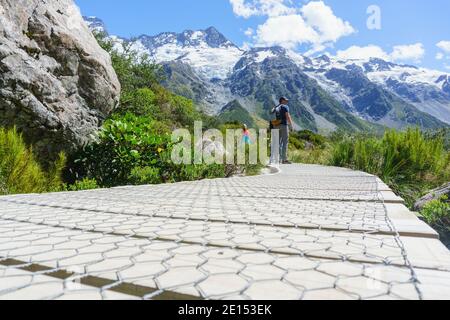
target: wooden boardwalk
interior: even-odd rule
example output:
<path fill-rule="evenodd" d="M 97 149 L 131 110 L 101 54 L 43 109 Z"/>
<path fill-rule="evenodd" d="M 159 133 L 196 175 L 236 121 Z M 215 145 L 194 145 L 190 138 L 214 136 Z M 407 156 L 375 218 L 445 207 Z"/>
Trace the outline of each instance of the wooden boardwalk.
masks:
<path fill-rule="evenodd" d="M 341 168 L 299 165 L 286 165 L 279 173 L 261 176 L 186 182 L 168 185 L 128 187 L 78 192 L 0 197 L 0 299 L 293 299 L 450 299 L 450 252 L 438 239 L 437 233 L 417 218 L 387 186 L 374 176 Z"/>

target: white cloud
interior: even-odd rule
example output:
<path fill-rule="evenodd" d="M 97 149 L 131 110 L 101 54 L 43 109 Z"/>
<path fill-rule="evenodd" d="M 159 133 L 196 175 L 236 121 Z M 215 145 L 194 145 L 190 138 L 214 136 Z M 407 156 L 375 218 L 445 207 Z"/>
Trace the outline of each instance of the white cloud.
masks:
<path fill-rule="evenodd" d="M 389 55 L 381 48 L 375 45 L 369 45 L 364 47 L 356 46 L 352 46 L 345 50 L 341 50 L 337 52 L 337 57 L 344 60 L 353 59 L 360 59 L 367 60 L 371 58 L 380 58 L 386 60 L 390 59 Z"/>
<path fill-rule="evenodd" d="M 341 59 L 360 59 L 367 60 L 371 58 L 380 58 L 388 61 L 399 62 L 412 62 L 419 63 L 425 54 L 425 50 L 423 44 L 417 43 L 418 44 L 406 45 L 400 45 L 394 46 L 392 52 L 388 53 L 380 47 L 375 45 L 370 45 L 362 47 L 358 46 L 352 46 L 345 50 L 338 51 L 336 56 Z"/>
<path fill-rule="evenodd" d="M 435 45 L 442 51 L 436 54 L 436 59 L 439 60 L 443 60 L 445 59 L 446 61 L 450 60 L 450 41 L 441 41 Z M 444 63 L 444 68 L 448 70 L 450 70 L 450 65 L 449 65 L 446 63 Z"/>
<path fill-rule="evenodd" d="M 424 47 L 422 43 L 415 43 L 417 44 L 407 45 L 403 45 L 395 46 L 391 55 L 392 60 L 397 61 L 411 61 L 417 63 L 421 62 L 421 61 L 425 55 L 425 51 Z"/>
<path fill-rule="evenodd" d="M 267 46 L 281 45 L 288 48 L 294 48 L 298 45 L 304 43 L 316 43 L 319 36 L 314 29 L 307 25 L 302 16 L 298 15 L 284 15 L 286 16 L 271 17 L 263 24 L 258 27 L 256 37 L 255 36 L 257 44 Z"/>
<path fill-rule="evenodd" d="M 254 34 L 254 30 L 252 28 L 248 28 L 244 33 L 246 36 L 250 37 Z"/>
<path fill-rule="evenodd" d="M 345 21 L 335 15 L 331 8 L 321 1 L 313 1 L 305 5 L 301 8 L 301 12 L 308 25 L 315 29 L 318 33 L 320 38 L 318 39 L 320 43 L 327 42 L 335 42 L 342 37 L 353 34 L 355 30 L 348 21 Z"/>
<path fill-rule="evenodd" d="M 241 17 L 248 18 L 254 15 L 257 15 L 258 13 L 257 9 L 245 3 L 245 0 L 230 0 L 231 6 L 232 4 L 233 11 L 236 15 Z"/>
<path fill-rule="evenodd" d="M 292 0 L 229 0 L 236 15 L 247 19 L 253 16 L 267 17 L 265 21 L 255 29 L 249 28 L 243 32 L 252 40 L 244 45 L 248 47 L 257 46 L 270 46 L 279 45 L 290 49 L 294 49 L 305 44 L 308 48 L 305 55 L 309 55 L 326 50 L 331 47 L 342 38 L 354 34 L 356 31 L 350 22 L 336 16 L 331 7 L 325 4 L 323 0 L 302 1 Z M 353 46 L 337 52 L 336 57 L 343 59 L 368 59 L 373 57 L 395 62 L 407 62 L 420 63 L 425 55 L 425 49 L 422 43 L 399 45 L 393 47 L 390 53 L 375 45 L 361 46 Z M 450 41 L 442 41 L 435 45 L 444 52 L 436 54 L 436 59 L 441 60 L 445 58 L 450 58 Z M 295 5 L 302 2 L 307 4 Z"/>
<path fill-rule="evenodd" d="M 249 18 L 252 16 L 259 16 L 263 15 L 270 16 L 277 16 L 286 14 L 290 14 L 295 13 L 296 9 L 289 6 L 292 2 L 289 0 L 230 0 L 234 13 L 238 16 L 245 18 Z"/>
<path fill-rule="evenodd" d="M 341 38 L 353 34 L 355 30 L 348 21 L 345 21 L 334 14 L 333 10 L 322 1 L 312 1 L 300 7 L 295 7 L 292 0 L 230 0 L 235 14 L 242 17 L 247 18 L 256 15 L 263 16 L 267 16 L 267 20 L 262 24 L 257 27 L 255 35 L 247 31 L 246 36 L 252 36 L 255 44 L 261 46 L 271 46 L 278 45 L 292 49 L 300 45 L 306 44 L 311 47 L 308 53 L 312 53 L 321 51 L 337 42 Z"/>
<path fill-rule="evenodd" d="M 437 46 L 437 47 L 446 53 L 450 54 L 450 41 L 441 41 L 435 45 Z"/>

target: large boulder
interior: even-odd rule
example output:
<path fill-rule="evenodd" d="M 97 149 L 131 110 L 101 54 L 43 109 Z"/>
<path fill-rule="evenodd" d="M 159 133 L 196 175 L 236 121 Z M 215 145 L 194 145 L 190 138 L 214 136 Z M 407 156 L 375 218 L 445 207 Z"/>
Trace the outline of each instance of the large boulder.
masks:
<path fill-rule="evenodd" d="M 44 158 L 53 156 L 60 151 L 71 151 L 88 142 L 101 124 L 102 120 L 119 104 L 120 85 L 112 66 L 110 57 L 99 45 L 83 20 L 78 7 L 70 0 L 0 0 L 0 126 L 15 126 L 23 132 L 24 136 Z"/>
<path fill-rule="evenodd" d="M 450 199 L 450 182 L 441 187 L 431 191 L 431 192 L 426 195 L 417 201 L 415 205 L 415 210 L 418 211 L 422 210 L 425 205 L 431 201 L 436 200 L 438 200 L 445 196 L 449 199 Z"/>

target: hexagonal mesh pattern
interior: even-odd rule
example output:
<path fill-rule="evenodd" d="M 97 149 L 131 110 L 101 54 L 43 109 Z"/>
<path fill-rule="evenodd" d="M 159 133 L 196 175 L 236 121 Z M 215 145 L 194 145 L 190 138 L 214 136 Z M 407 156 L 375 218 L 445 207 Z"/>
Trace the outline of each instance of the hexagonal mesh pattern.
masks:
<path fill-rule="evenodd" d="M 212 180 L 156 186 L 127 187 L 80 192 L 37 195 L 19 195 L 0 198 L 0 299 L 290 299 L 419 299 L 423 296 L 416 270 L 409 261 L 400 237 L 388 217 L 380 188 L 384 187 L 377 178 L 366 174 L 343 169 L 293 165 L 284 167 L 282 174 L 263 176 Z"/>

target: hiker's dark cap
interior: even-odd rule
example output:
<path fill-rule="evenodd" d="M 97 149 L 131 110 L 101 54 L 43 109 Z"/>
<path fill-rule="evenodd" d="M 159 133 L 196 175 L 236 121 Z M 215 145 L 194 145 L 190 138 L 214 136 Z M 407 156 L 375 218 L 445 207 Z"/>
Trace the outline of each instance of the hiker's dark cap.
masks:
<path fill-rule="evenodd" d="M 279 100 L 280 104 L 282 101 L 286 101 L 289 102 L 289 99 L 285 97 L 281 97 Z"/>

